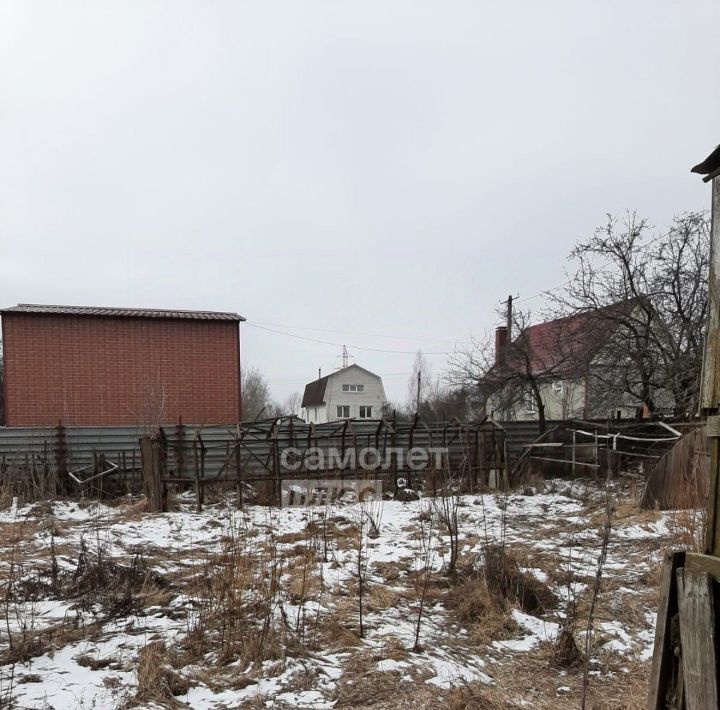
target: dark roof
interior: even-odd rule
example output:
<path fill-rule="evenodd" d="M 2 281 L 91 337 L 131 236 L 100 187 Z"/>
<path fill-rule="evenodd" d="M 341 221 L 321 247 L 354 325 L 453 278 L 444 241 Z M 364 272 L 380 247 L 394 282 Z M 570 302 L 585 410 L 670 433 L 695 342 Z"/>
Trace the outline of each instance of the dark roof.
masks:
<path fill-rule="evenodd" d="M 0 310 L 0 314 L 14 313 L 53 315 L 93 316 L 106 317 L 174 319 L 227 321 L 244 322 L 245 318 L 236 313 L 226 312 L 175 310 L 128 308 L 51 305 L 27 304 L 18 304 L 18 305 Z"/>
<path fill-rule="evenodd" d="M 708 182 L 712 179 L 720 174 L 720 145 L 718 145 L 706 159 L 691 169 L 691 172 L 707 175 L 703 179 L 704 182 Z"/>
<path fill-rule="evenodd" d="M 328 375 L 312 382 L 306 385 L 301 406 L 303 408 L 310 406 L 317 406 L 323 404 L 327 382 L 330 376 Z"/>

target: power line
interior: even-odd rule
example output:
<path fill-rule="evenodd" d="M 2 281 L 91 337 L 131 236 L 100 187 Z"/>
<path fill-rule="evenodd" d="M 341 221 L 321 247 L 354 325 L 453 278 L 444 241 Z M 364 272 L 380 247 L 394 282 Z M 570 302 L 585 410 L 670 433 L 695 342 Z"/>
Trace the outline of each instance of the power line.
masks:
<path fill-rule="evenodd" d="M 253 327 L 274 333 L 301 340 L 337 347 L 343 347 L 343 344 L 294 334 L 270 328 L 251 322 L 246 322 L 245 325 Z M 415 355 L 418 350 L 409 351 L 385 349 L 357 346 L 359 345 L 349 345 L 350 349 L 391 354 L 406 354 Z M 422 351 L 423 355 L 449 355 L 453 353 L 449 351 L 444 351 L 430 352 Z"/>
<path fill-rule="evenodd" d="M 466 342 L 468 339 L 458 339 L 454 340 L 425 337 L 395 336 L 380 334 L 366 333 L 305 326 L 278 326 L 284 328 L 343 334 L 358 335 L 364 337 L 374 337 L 401 340 L 428 341 L 450 343 L 456 344 Z M 345 348 L 346 344 L 294 334 L 268 326 L 277 324 L 271 324 L 247 321 L 246 325 L 284 336 L 315 343 Z M 533 300 L 542 296 L 546 297 L 552 293 L 572 283 L 573 277 L 557 285 L 541 291 L 533 295 L 522 298 L 513 298 L 514 303 L 522 303 Z M 417 351 L 409 351 L 367 347 L 355 345 L 348 346 L 357 350 L 390 354 L 416 354 Z M 672 234 L 673 228 L 666 232 L 655 236 L 642 246 L 646 247 Z M 452 351 L 422 351 L 424 355 L 453 355 Z M 597 267 L 597 271 L 602 271 L 606 267 L 612 264 L 612 259 Z M 707 213 L 706 209 L 703 213 Z"/>
<path fill-rule="evenodd" d="M 350 335 L 355 335 L 365 337 L 371 337 L 398 340 L 429 341 L 436 342 L 454 343 L 458 341 L 455 340 L 438 338 L 422 337 L 400 336 L 342 330 L 305 326 L 286 325 L 280 324 L 256 321 L 252 322 L 258 326 L 263 326 L 267 328 L 281 328 L 295 330 L 305 330 Z"/>

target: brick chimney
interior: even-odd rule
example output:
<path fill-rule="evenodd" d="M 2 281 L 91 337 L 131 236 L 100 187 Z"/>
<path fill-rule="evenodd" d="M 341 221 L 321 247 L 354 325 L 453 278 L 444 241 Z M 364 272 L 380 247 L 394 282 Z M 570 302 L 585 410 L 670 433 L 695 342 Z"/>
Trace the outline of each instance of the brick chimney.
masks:
<path fill-rule="evenodd" d="M 503 363 L 505 358 L 505 353 L 507 342 L 508 331 L 506 326 L 498 326 L 495 331 L 495 364 L 498 365 Z"/>

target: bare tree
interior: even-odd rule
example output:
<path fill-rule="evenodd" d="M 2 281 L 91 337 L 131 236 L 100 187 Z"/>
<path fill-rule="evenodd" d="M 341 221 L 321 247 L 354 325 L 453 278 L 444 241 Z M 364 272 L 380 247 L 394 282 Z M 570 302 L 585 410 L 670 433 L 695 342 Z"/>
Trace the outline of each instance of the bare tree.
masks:
<path fill-rule="evenodd" d="M 575 268 L 565 289 L 554 297 L 554 304 L 562 314 L 592 314 L 592 330 L 603 334 L 606 344 L 600 357 L 596 357 L 591 370 L 591 390 L 596 406 L 617 404 L 623 395 L 650 413 L 657 409 L 658 397 L 670 401 L 675 414 L 692 414 L 702 358 L 702 333 L 707 311 L 707 278 L 709 259 L 709 225 L 704 213 L 692 213 L 676 217 L 668 232 L 651 239 L 649 222 L 629 212 L 621 221 L 608 215 L 606 224 L 596 230 L 592 237 L 577 244 L 569 258 Z"/>
<path fill-rule="evenodd" d="M 276 401 L 269 403 L 264 410 L 264 416 L 274 418 L 293 416 L 299 416 L 301 407 L 302 397 L 299 393 L 295 392 L 290 395 L 282 402 Z"/>
<path fill-rule="evenodd" d="M 459 555 L 460 547 L 459 509 L 462 501 L 460 495 L 461 475 L 454 476 L 447 465 L 442 472 L 440 493 L 433 500 L 433 508 L 438 520 L 447 533 L 449 548 L 449 556 L 444 572 L 449 576 L 454 575 Z"/>
<path fill-rule="evenodd" d="M 514 339 L 509 335 L 502 352 L 498 352 L 498 344 L 488 337 L 482 340 L 473 339 L 469 347 L 455 352 L 450 358 L 447 378 L 453 384 L 474 390 L 483 407 L 495 410 L 501 418 L 512 419 L 521 407 L 531 411 L 537 416 L 539 432 L 545 431 L 547 385 L 558 380 L 575 377 L 583 371 L 589 349 L 587 342 L 573 336 L 570 319 L 558 319 L 546 327 L 530 326 L 530 313 L 516 310 L 512 318 L 513 332 L 519 333 Z"/>
<path fill-rule="evenodd" d="M 427 422 L 446 422 L 456 419 L 464 422 L 470 417 L 473 407 L 472 390 L 467 387 L 451 385 L 437 376 L 432 382 L 424 400 L 421 404 L 419 412 L 422 419 Z"/>
<path fill-rule="evenodd" d="M 654 263 L 652 297 L 655 310 L 659 317 L 656 331 L 663 375 L 664 386 L 672 392 L 675 415 L 693 415 L 697 410 L 697 397 L 701 372 L 704 332 L 708 311 L 708 285 L 710 250 L 710 224 L 705 213 L 689 213 L 675 218 L 668 234 L 655 243 L 652 254 Z"/>
<path fill-rule="evenodd" d="M 420 637 L 422 621 L 433 570 L 433 566 L 436 552 L 436 538 L 433 532 L 434 524 L 433 507 L 432 503 L 421 504 L 418 518 L 420 547 L 415 556 L 415 573 L 413 578 L 415 589 L 418 599 L 418 608 L 415 626 L 414 643 L 412 649 L 414 653 L 421 652 Z"/>
<path fill-rule="evenodd" d="M 139 415 L 139 423 L 144 431 L 149 432 L 157 430 L 162 424 L 166 423 L 166 417 L 165 413 L 167 400 L 167 396 L 165 384 L 159 375 L 155 380 L 148 378 L 146 381 L 142 390 L 142 409 Z"/>
<path fill-rule="evenodd" d="M 263 414 L 269 417 L 273 415 L 269 410 L 272 405 L 269 386 L 262 372 L 257 368 L 249 368 L 243 370 L 241 380 L 242 417 L 246 421 L 253 421 L 262 417 Z"/>
<path fill-rule="evenodd" d="M 302 400 L 302 395 L 298 392 L 294 392 L 285 399 L 283 405 L 283 409 L 286 415 L 291 416 L 299 416 Z"/>
<path fill-rule="evenodd" d="M 432 370 L 427 360 L 419 349 L 414 360 L 412 373 L 408 381 L 408 395 L 407 408 L 409 412 L 418 412 L 422 402 L 426 399 L 431 387 L 432 375 Z"/>

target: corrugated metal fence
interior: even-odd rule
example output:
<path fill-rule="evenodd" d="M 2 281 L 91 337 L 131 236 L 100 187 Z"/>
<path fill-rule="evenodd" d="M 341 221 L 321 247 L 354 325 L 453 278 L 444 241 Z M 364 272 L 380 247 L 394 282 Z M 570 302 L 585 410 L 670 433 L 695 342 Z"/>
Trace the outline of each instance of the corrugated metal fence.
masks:
<path fill-rule="evenodd" d="M 448 450 L 444 463 L 454 469 L 466 468 L 476 481 L 478 475 L 503 470 L 505 458 L 504 433 L 491 422 L 428 424 L 418 419 L 410 422 L 397 422 L 389 420 L 349 420 L 310 425 L 296 418 L 283 418 L 237 425 L 202 427 L 185 425 L 165 427 L 156 433 L 136 427 L 92 427 L 0 428 L 0 473 L 20 470 L 30 472 L 35 478 L 69 472 L 86 479 L 113 466 L 113 479 L 138 479 L 142 468 L 139 439 L 153 433 L 161 439 L 166 457 L 164 465 L 168 478 L 192 481 L 198 474 L 198 465 L 202 466 L 201 476 L 207 480 L 236 480 L 238 476 L 247 481 L 268 479 L 277 473 L 279 455 L 291 448 L 296 475 L 305 475 L 311 452 L 327 457 L 331 449 L 344 458 L 350 451 L 354 462 L 368 448 L 379 451 L 386 462 L 394 451 L 395 472 L 407 470 L 408 453 L 415 447 Z"/>

